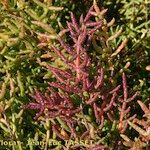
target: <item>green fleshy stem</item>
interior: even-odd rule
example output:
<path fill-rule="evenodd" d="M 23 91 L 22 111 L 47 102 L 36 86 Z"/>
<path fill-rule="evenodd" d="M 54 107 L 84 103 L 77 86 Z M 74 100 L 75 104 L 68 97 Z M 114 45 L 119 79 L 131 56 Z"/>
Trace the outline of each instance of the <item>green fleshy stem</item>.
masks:
<path fill-rule="evenodd" d="M 24 96 L 25 91 L 24 88 L 23 84 L 21 80 L 21 75 L 19 71 L 17 71 L 17 78 L 18 86 L 20 90 L 20 96 Z"/>

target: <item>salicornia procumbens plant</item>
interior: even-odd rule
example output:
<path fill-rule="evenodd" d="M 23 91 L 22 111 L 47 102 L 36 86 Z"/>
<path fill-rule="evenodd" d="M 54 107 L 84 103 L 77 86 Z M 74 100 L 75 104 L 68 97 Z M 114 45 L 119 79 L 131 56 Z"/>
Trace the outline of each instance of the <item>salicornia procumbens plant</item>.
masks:
<path fill-rule="evenodd" d="M 32 98 L 36 100 L 36 102 L 31 102 L 23 106 L 23 108 L 28 109 L 34 109 L 38 110 L 35 119 L 40 119 L 41 116 L 45 118 L 50 118 L 58 121 L 59 123 L 63 121 L 63 133 L 61 128 L 58 124 L 53 122 L 52 129 L 55 134 L 61 139 L 66 139 L 70 136 L 75 139 L 75 138 L 84 139 L 85 135 L 91 138 L 97 129 L 101 130 L 105 127 L 105 123 L 108 122 L 112 123 L 116 122 L 118 123 L 117 130 L 122 133 L 125 132 L 127 126 L 129 121 L 133 120 L 136 116 L 130 117 L 130 108 L 128 105 L 129 102 L 135 99 L 138 93 L 133 94 L 129 99 L 128 94 L 126 76 L 124 72 L 122 74 L 122 85 L 121 83 L 117 86 L 112 85 L 110 82 L 106 82 L 105 77 L 105 66 L 98 60 L 93 60 L 90 54 L 90 50 L 92 49 L 92 40 L 101 35 L 96 34 L 102 27 L 104 23 L 102 19 L 95 19 L 96 15 L 100 10 L 98 8 L 94 2 L 94 4 L 84 17 L 82 14 L 78 20 L 75 17 L 73 13 L 71 13 L 71 21 L 67 23 L 67 28 L 62 30 L 58 35 L 58 44 L 54 44 L 49 46 L 49 51 L 54 52 L 57 56 L 52 59 L 53 62 L 55 59 L 60 58 L 60 60 L 64 66 L 63 68 L 59 68 L 50 63 L 45 62 L 38 58 L 38 63 L 42 66 L 47 69 L 52 73 L 54 77 L 54 81 L 48 81 L 49 86 L 44 94 L 36 89 L 34 94 L 30 94 Z M 89 132 L 87 131 L 89 125 L 82 120 L 85 116 L 89 116 L 89 120 L 85 118 L 85 120 L 93 125 L 93 131 Z M 80 127 L 84 125 L 84 129 L 79 132 L 74 127 Z M 77 118 L 78 114 L 82 119 L 81 123 Z M 119 118 L 116 117 L 116 111 L 120 112 L 119 113 Z M 113 56 L 109 55 L 112 57 L 118 54 L 119 49 Z M 120 91 L 122 91 L 123 99 L 120 95 Z M 65 37 L 66 37 L 68 42 L 66 42 Z M 100 145 L 99 147 L 104 147 Z M 69 132 L 68 134 L 65 132 Z"/>

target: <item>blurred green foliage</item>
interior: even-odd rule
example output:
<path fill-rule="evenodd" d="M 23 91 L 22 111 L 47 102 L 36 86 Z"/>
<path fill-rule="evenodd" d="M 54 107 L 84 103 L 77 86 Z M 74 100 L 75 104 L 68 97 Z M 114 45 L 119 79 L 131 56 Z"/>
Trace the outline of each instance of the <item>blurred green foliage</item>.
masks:
<path fill-rule="evenodd" d="M 121 27 L 123 28 L 123 31 L 119 37 L 121 39 L 125 37 L 128 39 L 127 50 L 122 54 L 121 58 L 120 65 L 125 64 L 126 64 L 129 60 L 131 64 L 129 68 L 130 72 L 130 74 L 128 71 L 129 81 L 129 85 L 130 85 L 134 87 L 134 89 L 139 89 L 141 92 L 141 99 L 146 102 L 150 101 L 149 95 L 150 89 L 149 87 L 150 83 L 149 79 L 150 73 L 150 71 L 146 70 L 146 68 L 150 63 L 150 13 L 149 15 L 150 9 L 150 1 L 146 0 L 114 0 L 116 1 L 104 0 L 106 1 L 101 1 L 101 6 L 108 8 L 107 17 L 109 21 L 113 16 L 116 20 L 115 27 L 113 27 L 112 32 L 117 29 Z"/>

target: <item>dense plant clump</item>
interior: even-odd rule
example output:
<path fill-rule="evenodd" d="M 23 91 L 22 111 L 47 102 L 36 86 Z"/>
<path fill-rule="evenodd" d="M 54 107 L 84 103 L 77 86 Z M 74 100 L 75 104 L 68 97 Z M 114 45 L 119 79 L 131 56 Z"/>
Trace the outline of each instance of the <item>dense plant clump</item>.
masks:
<path fill-rule="evenodd" d="M 133 119 L 133 122 L 128 121 L 128 124 L 133 128 L 139 133 L 139 137 L 137 138 L 136 136 L 135 141 L 130 140 L 127 136 L 122 134 L 121 137 L 125 140 L 123 144 L 133 149 L 142 149 L 146 147 L 148 148 L 147 144 L 148 146 L 150 139 L 150 119 L 149 114 L 150 116 L 150 110 L 145 104 L 140 101 L 138 101 L 138 103 L 143 111 L 144 113 L 143 118 L 144 119 L 140 120 L 136 118 Z"/>
<path fill-rule="evenodd" d="M 42 90 L 46 85 L 42 79 L 43 75 L 46 74 L 38 64 L 35 60 L 39 57 L 44 53 L 37 44 L 39 40 L 43 38 L 42 32 L 47 33 L 47 37 L 49 35 L 50 39 L 56 38 L 56 32 L 58 29 L 58 24 L 55 31 L 52 26 L 57 23 L 57 19 L 59 19 L 58 14 L 64 7 L 58 7 L 53 5 L 51 1 L 37 1 L 39 0 L 31 1 L 25 0 L 15 1 L 5 0 L 0 2 L 0 84 L 1 82 L 0 89 L 0 111 L 1 114 L 0 127 L 1 136 L 0 134 L 0 140 L 8 142 L 13 141 L 12 145 L 7 144 L 5 149 L 11 149 L 13 146 L 13 149 L 27 149 L 28 145 L 27 143 L 29 139 L 33 139 L 35 132 L 31 136 L 30 127 L 27 133 L 26 131 L 28 127 L 24 125 L 24 122 L 28 122 L 29 124 L 36 125 L 31 119 L 22 116 L 24 111 L 19 109 L 20 105 L 27 101 L 28 101 L 28 94 L 34 90 L 38 85 Z M 24 144 L 19 143 L 15 145 L 15 141 L 22 141 Z M 30 148 L 36 145 L 29 144 Z M 0 145 L 1 149 L 3 149 L 3 145 Z"/>
<path fill-rule="evenodd" d="M 121 85 L 120 86 L 107 88 L 111 85 L 104 83 L 104 69 L 100 63 L 94 64 L 88 54 L 88 50 L 90 49 L 91 40 L 98 29 L 102 27 L 103 20 L 93 21 L 92 18 L 96 14 L 98 9 L 96 5 L 93 5 L 90 9 L 85 17 L 81 16 L 78 23 L 73 14 L 71 14 L 71 22 L 67 22 L 67 29 L 62 30 L 58 40 L 60 42 L 61 50 L 53 46 L 51 48 L 61 60 L 65 65 L 65 69 L 60 69 L 43 62 L 38 62 L 50 70 L 55 77 L 56 81 L 48 83 L 50 87 L 48 88 L 49 96 L 46 92 L 44 98 L 41 93 L 37 92 L 32 97 L 39 103 L 30 103 L 22 107 L 30 109 L 37 109 L 41 111 L 36 114 L 36 118 L 44 114 L 44 117 L 53 118 L 59 117 L 59 119 L 63 120 L 70 129 L 71 135 L 64 137 L 58 131 L 62 129 L 55 128 L 55 126 L 52 128 L 58 137 L 64 140 L 68 138 L 68 136 L 75 138 L 84 137 L 84 134 L 90 138 L 90 133 L 88 133 L 88 130 L 82 130 L 78 133 L 74 128 L 76 127 L 81 128 L 82 123 L 79 121 L 74 121 L 71 127 L 71 122 L 73 122 L 75 115 L 82 113 L 82 116 L 87 115 L 85 111 L 91 111 L 91 117 L 89 113 L 90 122 L 96 122 L 95 133 L 97 129 L 101 130 L 105 127 L 104 123 L 105 121 L 114 123 L 115 120 L 116 124 L 116 128 L 120 133 L 124 133 L 127 128 L 128 122 L 134 119 L 136 115 L 129 116 L 130 108 L 127 104 L 135 99 L 138 94 L 137 92 L 128 98 L 128 94 L 126 78 L 125 73 L 122 74 L 122 78 L 123 98 L 118 95 Z M 73 101 L 72 96 L 77 97 L 79 102 L 78 106 L 74 107 L 73 105 L 75 105 Z M 63 40 L 64 34 L 69 34 L 69 43 L 67 43 Z M 119 113 L 119 117 L 116 119 L 115 108 Z M 93 72 L 91 68 L 95 68 Z M 55 91 L 52 90 L 52 86 L 53 87 Z M 100 135 L 99 138 L 103 138 Z"/>
<path fill-rule="evenodd" d="M 112 33 L 119 29 L 120 27 L 124 28 L 120 36 L 119 40 L 124 37 L 128 38 L 128 41 L 126 53 L 122 61 L 121 59 L 121 64 L 125 64 L 130 61 L 130 66 L 131 66 L 128 72 L 130 76 L 132 80 L 131 82 L 134 87 L 134 89 L 138 89 L 140 90 L 143 101 L 148 101 L 150 100 L 149 95 L 150 90 L 149 87 L 150 66 L 149 65 L 150 47 L 149 43 L 150 39 L 150 32 L 149 27 L 150 29 L 150 13 L 149 15 L 150 7 L 150 1 L 144 1 L 140 0 L 136 1 L 132 0 L 121 0 L 123 1 L 118 0 L 114 1 L 107 0 L 105 1 L 101 1 L 101 6 L 108 8 L 108 10 L 107 17 L 109 21 L 113 16 L 115 18 L 116 22 L 115 26 L 111 31 Z M 115 45 L 118 41 L 117 40 L 113 42 Z M 129 72 L 135 72 L 133 73 L 129 73 Z M 133 63 L 136 62 L 136 64 Z"/>
<path fill-rule="evenodd" d="M 140 74 L 136 77 L 134 74 L 136 56 L 130 55 L 131 45 L 135 53 L 139 47 L 134 48 L 133 41 L 137 39 L 136 34 L 130 34 L 123 25 L 119 24 L 117 19 L 118 26 L 116 29 L 115 18 L 108 22 L 106 18 L 110 10 L 98 7 L 98 4 L 103 5 L 107 3 L 93 1 L 84 1 L 83 9 L 81 9 L 81 2 L 66 0 L 62 2 L 58 0 L 51 1 L 47 0 L 41 1 L 37 0 L 29 1 L 13 1 L 5 0 L 0 3 L 0 20 L 0 59 L 1 63 L 0 70 L 1 83 L 0 100 L 0 131 L 2 134 L 0 136 L 1 148 L 5 142 L 11 142 L 11 144 L 5 144 L 5 149 L 50 149 L 67 149 L 71 150 L 80 149 L 92 150 L 137 149 L 137 150 L 148 149 L 150 140 L 149 119 L 150 111 L 147 105 L 149 101 L 147 81 L 147 75 Z M 148 45 L 144 41 L 143 46 L 147 48 L 137 64 L 140 68 L 144 63 L 144 72 L 149 71 L 148 57 Z M 140 18 L 133 26 L 140 26 Z M 132 22 L 128 21 L 128 26 L 132 29 Z M 135 80 L 139 80 L 141 85 L 136 85 Z M 124 4 L 121 13 L 124 12 L 125 3 L 121 2 Z M 122 21 L 131 15 L 119 19 Z M 142 37 L 149 36 L 144 32 Z M 108 6 L 116 6 L 110 2 Z M 133 76 L 133 81 L 129 78 Z M 92 7 L 88 8 L 92 3 Z M 142 117 L 142 109 L 144 113 Z M 117 7 L 123 5 L 116 5 Z"/>

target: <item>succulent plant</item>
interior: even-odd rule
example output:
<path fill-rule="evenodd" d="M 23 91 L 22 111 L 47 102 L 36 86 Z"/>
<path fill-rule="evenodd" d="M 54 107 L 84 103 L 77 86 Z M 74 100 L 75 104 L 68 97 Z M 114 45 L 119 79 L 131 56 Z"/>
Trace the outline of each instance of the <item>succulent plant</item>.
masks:
<path fill-rule="evenodd" d="M 138 102 L 138 103 L 143 111 L 144 113 L 143 118 L 140 120 L 136 118 L 134 118 L 132 122 L 130 121 L 128 121 L 128 124 L 135 130 L 139 133 L 139 136 L 135 138 L 135 141 L 130 140 L 126 135 L 122 134 L 121 133 L 121 137 L 126 141 L 123 142 L 125 146 L 130 147 L 130 149 L 134 149 L 141 150 L 144 148 L 149 148 L 148 144 L 150 141 L 150 109 L 148 109 L 146 105 L 143 102 L 139 101 Z"/>
<path fill-rule="evenodd" d="M 57 135 L 57 137 L 63 140 L 68 139 L 75 139 L 86 138 L 88 134 L 90 140 L 93 136 L 87 129 L 86 125 L 82 121 L 84 117 L 88 116 L 86 121 L 92 124 L 87 126 L 93 126 L 93 134 L 97 134 L 99 129 L 102 131 L 105 127 L 106 122 L 110 122 L 112 124 L 115 122 L 120 125 L 115 125 L 119 133 L 123 133 L 127 130 L 128 121 L 133 120 L 135 116 L 130 117 L 130 108 L 128 103 L 132 101 L 138 96 L 138 91 L 130 97 L 128 97 L 128 94 L 126 76 L 124 72 L 122 74 L 122 83 L 115 87 L 111 82 L 107 83 L 104 77 L 105 73 L 104 74 L 105 69 L 102 65 L 102 62 L 97 61 L 93 61 L 93 60 L 90 54 L 90 51 L 92 43 L 92 39 L 99 35 L 96 35 L 103 26 L 103 19 L 94 20 L 98 9 L 98 6 L 94 3 L 85 16 L 81 15 L 78 22 L 72 12 L 71 14 L 71 22 L 67 22 L 67 28 L 62 30 L 58 35 L 58 40 L 59 44 L 49 46 L 50 51 L 53 51 L 56 56 L 50 60 L 54 61 L 59 58 L 62 63 L 63 68 L 60 68 L 53 65 L 53 63 L 43 62 L 39 58 L 38 60 L 39 64 L 50 71 L 53 75 L 54 79 L 52 82 L 48 81 L 49 86 L 44 94 L 37 90 L 32 94 L 30 94 L 32 98 L 36 100 L 36 102 L 31 102 L 23 106 L 24 109 L 35 109 L 39 112 L 36 113 L 35 119 L 50 118 L 54 120 L 52 127 L 52 131 Z M 65 127 L 62 128 L 61 123 L 57 124 L 55 121 L 59 119 L 65 123 Z M 85 128 L 79 132 L 75 128 L 81 128 L 82 125 Z M 96 137 L 101 141 L 103 137 L 101 135 Z M 116 112 L 119 112 L 119 118 L 116 117 Z M 119 95 L 122 90 L 123 98 Z M 65 42 L 65 35 L 69 42 Z M 77 117 L 81 116 L 81 120 Z M 114 77 L 110 76 L 111 80 Z M 62 132 L 60 131 L 65 130 Z"/>
<path fill-rule="evenodd" d="M 140 10 L 150 3 L 146 1 L 131 2 L 127 5 L 126 0 L 120 1 L 106 2 L 93 0 L 93 4 L 89 9 L 92 0 L 87 1 L 63 0 L 65 1 L 55 0 L 5 0 L 0 2 L 0 88 L 0 149 L 45 149 L 65 149 L 103 150 L 136 149 L 149 149 L 149 110 L 146 105 L 149 99 L 148 94 L 148 75 L 149 71 L 148 52 L 149 46 L 148 41 L 149 25 L 147 12 L 148 8 Z M 145 114 L 142 117 L 136 102 L 137 97 L 142 100 L 138 102 Z M 117 13 L 118 18 L 114 13 L 112 21 L 110 17 L 115 8 L 116 9 L 123 9 Z M 140 4 L 136 20 L 134 12 L 136 12 L 135 8 L 130 11 L 133 6 L 137 6 Z M 114 9 L 108 9 L 102 8 L 105 2 Z M 131 7 L 126 10 L 126 6 Z M 102 3 L 101 7 L 97 6 Z M 125 25 L 124 21 L 128 21 Z M 144 13 L 146 15 L 140 16 Z M 143 18 L 146 18 L 145 22 Z"/>

